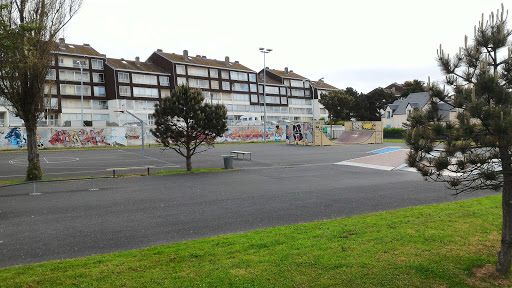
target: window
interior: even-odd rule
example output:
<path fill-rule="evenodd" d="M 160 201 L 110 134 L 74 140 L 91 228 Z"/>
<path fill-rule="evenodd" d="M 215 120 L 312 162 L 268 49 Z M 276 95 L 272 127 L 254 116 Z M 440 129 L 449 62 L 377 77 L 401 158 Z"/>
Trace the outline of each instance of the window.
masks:
<path fill-rule="evenodd" d="M 257 92 L 257 85 L 255 84 L 250 84 L 250 91 L 253 92 Z"/>
<path fill-rule="evenodd" d="M 56 80 L 56 70 L 54 69 L 49 69 L 48 72 L 46 79 L 49 80 Z"/>
<path fill-rule="evenodd" d="M 287 98 L 285 97 L 281 97 L 281 104 L 287 104 L 288 102 L 287 103 Z"/>
<path fill-rule="evenodd" d="M 271 86 L 266 86 L 265 89 L 266 93 L 271 94 L 279 94 L 279 87 Z"/>
<path fill-rule="evenodd" d="M 266 103 L 269 104 L 269 103 L 272 104 L 280 104 L 280 97 L 270 96 L 266 96 Z M 263 96 L 260 96 L 260 103 L 264 103 L 264 99 Z"/>
<path fill-rule="evenodd" d="M 210 69 L 210 77 L 213 78 L 218 78 L 218 70 L 216 69 Z"/>
<path fill-rule="evenodd" d="M 280 94 L 283 95 L 287 95 L 286 90 L 286 88 L 284 87 L 280 87 Z"/>
<path fill-rule="evenodd" d="M 219 94 L 220 93 L 213 92 L 212 91 L 210 95 L 212 100 L 221 100 L 221 98 Z"/>
<path fill-rule="evenodd" d="M 103 70 L 104 66 L 103 68 L 103 60 L 95 59 L 91 59 L 92 67 L 94 69 Z"/>
<path fill-rule="evenodd" d="M 64 81 L 83 81 L 88 82 L 90 81 L 88 72 L 83 72 L 81 75 L 80 71 L 60 70 L 59 71 L 59 80 Z"/>
<path fill-rule="evenodd" d="M 169 77 L 165 76 L 159 76 L 160 84 L 162 86 L 170 86 Z"/>
<path fill-rule="evenodd" d="M 93 103 L 93 109 L 98 110 L 108 110 L 108 101 L 104 100 L 94 100 Z"/>
<path fill-rule="evenodd" d="M 64 64 L 64 59 L 62 58 L 58 58 L 58 62 L 59 66 L 63 66 Z"/>
<path fill-rule="evenodd" d="M 119 82 L 121 82 L 130 83 L 129 74 L 130 73 L 120 72 L 118 74 L 118 78 Z"/>
<path fill-rule="evenodd" d="M 219 89 L 219 81 L 216 81 L 212 80 L 211 83 L 211 89 Z"/>
<path fill-rule="evenodd" d="M 189 86 L 193 88 L 200 88 L 209 89 L 209 82 L 208 80 L 198 79 L 194 79 L 190 78 L 189 81 Z"/>
<path fill-rule="evenodd" d="M 235 91 L 244 91 L 248 92 L 249 90 L 249 84 L 239 83 L 233 83 L 232 86 L 232 90 Z"/>
<path fill-rule="evenodd" d="M 162 98 L 165 97 L 170 96 L 170 90 L 168 89 L 161 89 L 160 92 L 160 94 Z"/>
<path fill-rule="evenodd" d="M 187 79 L 184 77 L 177 77 L 177 84 L 180 85 L 187 84 Z"/>
<path fill-rule="evenodd" d="M 105 89 L 105 87 L 101 86 L 95 86 L 93 87 L 94 91 L 94 95 L 97 96 L 104 96 L 102 97 L 106 96 Z"/>
<path fill-rule="evenodd" d="M 221 71 L 222 80 L 223 79 L 229 79 L 229 75 L 228 71 Z"/>
<path fill-rule="evenodd" d="M 132 82 L 136 84 L 156 85 L 158 84 L 157 81 L 157 76 L 153 75 L 134 74 L 132 74 Z"/>
<path fill-rule="evenodd" d="M 230 90 L 230 83 L 225 81 L 223 81 L 222 84 L 222 89 L 225 90 Z"/>
<path fill-rule="evenodd" d="M 44 95 L 46 96 L 50 94 L 56 95 L 57 93 L 57 86 L 55 85 L 51 85 L 45 84 L 44 87 Z M 5 106 L 6 106 L 6 103 L 0 103 Z"/>
<path fill-rule="evenodd" d="M 258 101 L 258 95 L 254 94 L 252 94 L 250 95 L 251 101 L 252 102 L 253 102 L 257 103 Z"/>
<path fill-rule="evenodd" d="M 247 81 L 248 79 L 248 74 L 243 72 L 230 71 L 231 80 Z"/>
<path fill-rule="evenodd" d="M 304 90 L 298 89 L 291 89 L 291 95 L 294 96 L 304 96 Z"/>
<path fill-rule="evenodd" d="M 77 85 L 61 84 L 60 87 L 60 91 L 61 95 L 81 95 L 81 85 Z M 90 86 L 83 85 L 83 92 L 84 96 L 89 96 L 91 95 Z"/>
<path fill-rule="evenodd" d="M 290 86 L 290 80 L 288 79 L 284 79 L 284 85 L 286 86 Z"/>
<path fill-rule="evenodd" d="M 308 89 L 309 90 L 305 90 L 305 96 L 310 96 L 310 90 Z"/>
<path fill-rule="evenodd" d="M 387 119 L 391 118 L 391 112 L 390 111 L 386 111 L 386 118 L 389 118 Z"/>
<path fill-rule="evenodd" d="M 131 96 L 130 86 L 119 86 L 119 95 L 122 96 Z"/>
<path fill-rule="evenodd" d="M 93 73 L 93 82 L 100 83 L 104 83 L 104 74 L 102 73 Z"/>
<path fill-rule="evenodd" d="M 186 74 L 185 70 L 185 66 L 183 65 L 176 65 L 176 73 L 179 74 L 185 75 Z"/>
<path fill-rule="evenodd" d="M 153 114 L 148 114 L 148 124 L 151 125 L 155 125 L 155 118 Z"/>
<path fill-rule="evenodd" d="M 247 94 L 233 94 L 233 100 L 236 101 L 249 101 L 249 95 Z"/>
<path fill-rule="evenodd" d="M 80 64 L 81 65 L 83 69 L 84 68 L 89 67 L 86 64 L 86 60 L 77 60 L 75 59 L 71 62 L 73 63 L 73 67 L 80 68 Z"/>
<path fill-rule="evenodd" d="M 208 77 L 208 69 L 206 68 L 189 66 L 187 67 L 188 73 L 188 75 L 193 76 Z"/>
<path fill-rule="evenodd" d="M 303 81 L 294 80 L 290 80 L 290 83 L 292 87 L 298 87 L 303 88 L 304 86 Z"/>
<path fill-rule="evenodd" d="M 249 81 L 252 82 L 256 82 L 256 74 L 249 74 Z"/>
<path fill-rule="evenodd" d="M 158 89 L 154 88 L 153 88 L 134 87 L 133 88 L 133 95 L 136 97 L 141 97 L 158 98 Z"/>

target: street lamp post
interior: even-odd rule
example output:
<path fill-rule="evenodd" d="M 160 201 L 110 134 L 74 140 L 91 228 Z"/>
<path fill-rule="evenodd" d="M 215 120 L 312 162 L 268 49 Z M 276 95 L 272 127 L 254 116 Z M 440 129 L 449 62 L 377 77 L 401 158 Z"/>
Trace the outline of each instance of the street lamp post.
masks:
<path fill-rule="evenodd" d="M 79 60 L 78 63 L 80 68 L 81 90 L 81 125 L 82 127 L 85 126 L 84 120 L 84 116 L 83 112 L 84 108 L 84 101 L 83 96 L 84 98 L 83 85 L 83 67 L 81 62 Z"/>
<path fill-rule="evenodd" d="M 273 50 L 271 49 L 259 48 L 259 50 L 264 56 L 264 85 L 263 89 L 264 103 L 264 130 L 263 128 L 264 143 L 266 143 L 266 54 L 271 52 Z"/>

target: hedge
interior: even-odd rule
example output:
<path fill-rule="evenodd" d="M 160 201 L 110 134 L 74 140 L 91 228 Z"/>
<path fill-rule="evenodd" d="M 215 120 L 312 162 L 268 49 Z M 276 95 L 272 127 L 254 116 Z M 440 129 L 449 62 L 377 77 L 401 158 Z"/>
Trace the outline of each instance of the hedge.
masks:
<path fill-rule="evenodd" d="M 383 135 L 385 139 L 403 139 L 405 138 L 406 130 L 407 129 L 399 128 L 384 128 L 383 131 Z"/>

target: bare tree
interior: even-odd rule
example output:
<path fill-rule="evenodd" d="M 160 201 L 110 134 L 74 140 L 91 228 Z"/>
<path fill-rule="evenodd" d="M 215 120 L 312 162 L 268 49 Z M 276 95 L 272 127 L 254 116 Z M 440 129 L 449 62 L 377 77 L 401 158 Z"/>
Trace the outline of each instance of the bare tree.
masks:
<path fill-rule="evenodd" d="M 44 87 L 51 61 L 52 52 L 55 48 L 58 35 L 65 25 L 75 16 L 82 4 L 82 0 L 5 0 L 0 2 L 0 97 L 8 101 L 10 111 L 23 120 L 25 124 L 27 135 L 28 165 L 27 169 L 26 180 L 38 180 L 42 178 L 42 171 L 39 161 L 39 154 L 37 144 L 37 123 L 43 114 L 45 109 L 44 100 Z"/>

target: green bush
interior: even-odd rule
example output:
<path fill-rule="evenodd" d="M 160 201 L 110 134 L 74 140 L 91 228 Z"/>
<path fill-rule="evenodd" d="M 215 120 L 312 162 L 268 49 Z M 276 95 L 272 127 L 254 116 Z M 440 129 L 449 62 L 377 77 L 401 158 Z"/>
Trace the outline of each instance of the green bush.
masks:
<path fill-rule="evenodd" d="M 384 127 L 383 132 L 384 139 L 404 139 L 406 134 L 406 129 L 400 128 L 385 128 Z"/>
<path fill-rule="evenodd" d="M 339 121 L 335 122 L 330 120 L 328 121 L 327 122 L 326 120 L 325 125 L 344 125 L 344 121 Z"/>

